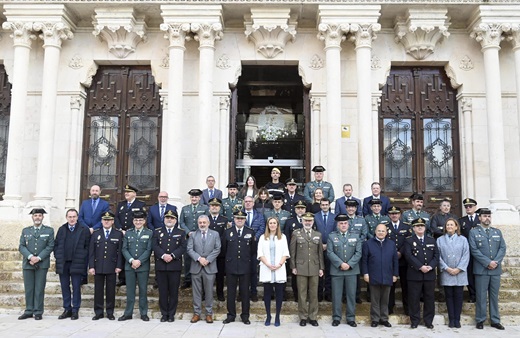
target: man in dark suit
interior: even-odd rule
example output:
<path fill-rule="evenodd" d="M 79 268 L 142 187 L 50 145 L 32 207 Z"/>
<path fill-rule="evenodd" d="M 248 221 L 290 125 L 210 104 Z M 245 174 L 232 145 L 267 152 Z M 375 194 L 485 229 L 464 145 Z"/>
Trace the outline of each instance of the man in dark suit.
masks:
<path fill-rule="evenodd" d="M 35 320 L 41 320 L 44 309 L 44 298 L 47 272 L 50 266 L 50 255 L 54 247 L 54 232 L 53 228 L 42 224 L 46 211 L 41 208 L 34 208 L 30 213 L 33 221 L 33 225 L 24 228 L 21 233 L 19 245 L 19 250 L 23 257 L 22 267 L 23 273 L 26 308 L 24 312 L 18 319 L 23 320 L 34 316 Z"/>
<path fill-rule="evenodd" d="M 468 239 L 470 232 L 473 228 L 477 227 L 479 223 L 478 214 L 476 213 L 477 205 L 477 201 L 471 198 L 466 198 L 463 202 L 464 207 L 467 215 L 459 219 L 459 222 L 461 230 L 461 234 Z M 469 303 L 475 303 L 476 299 L 475 281 L 475 277 L 473 273 L 473 257 L 471 254 L 467 270 L 468 283 Z"/>
<path fill-rule="evenodd" d="M 193 302 L 194 314 L 190 322 L 195 323 L 201 319 L 202 309 L 202 299 L 204 294 L 206 318 L 206 323 L 213 323 L 213 286 L 215 281 L 217 270 L 217 258 L 221 250 L 221 242 L 219 234 L 216 231 L 209 229 L 209 217 L 205 215 L 198 216 L 198 230 L 192 233 L 188 239 L 187 252 L 191 262 L 190 271 L 192 275 Z"/>
<path fill-rule="evenodd" d="M 222 239 L 225 229 L 227 229 L 228 219 L 220 214 L 222 202 L 220 199 L 215 197 L 209 201 L 210 215 L 209 219 L 210 223 L 209 228 L 217 232 Z M 225 261 L 225 256 L 222 249 L 217 259 L 216 288 L 217 298 L 220 302 L 225 300 L 224 293 Z"/>
<path fill-rule="evenodd" d="M 216 188 L 215 187 L 215 178 L 212 176 L 208 176 L 206 180 L 207 188 L 203 190 L 201 201 L 203 205 L 209 205 L 209 201 L 214 198 L 218 198 L 218 199 L 222 200 L 223 196 L 223 195 L 222 191 Z"/>
<path fill-rule="evenodd" d="M 334 213 L 337 215 L 342 214 L 346 215 L 347 213 L 345 202 L 348 200 L 354 200 L 358 202 L 358 204 L 357 209 L 355 214 L 358 216 L 363 216 L 361 204 L 361 200 L 353 196 L 352 195 L 353 191 L 353 187 L 350 183 L 346 183 L 343 187 L 343 191 L 344 195 L 336 200 L 335 204 Z"/>
<path fill-rule="evenodd" d="M 182 255 L 185 253 L 187 244 L 185 232 L 176 226 L 178 216 L 175 211 L 170 210 L 165 213 L 164 218 L 165 226 L 155 229 L 153 249 L 156 258 L 155 263 L 155 267 L 159 292 L 159 306 L 161 313 L 161 322 L 174 322 L 178 303 L 178 298 L 182 267 Z"/>
<path fill-rule="evenodd" d="M 324 299 L 328 301 L 332 301 L 331 292 L 330 260 L 327 255 L 327 243 L 329 234 L 336 229 L 335 214 L 330 211 L 330 201 L 326 199 L 322 199 L 320 202 L 321 211 L 313 215 L 315 219 L 314 223 L 316 230 L 320 232 L 322 236 L 322 245 L 325 267 L 324 276 L 320 278 L 318 290 L 318 300 L 321 301 Z"/>
<path fill-rule="evenodd" d="M 168 203 L 168 193 L 165 191 L 160 191 L 158 197 L 158 203 L 157 203 L 150 207 L 148 214 L 147 221 L 147 225 L 150 230 L 154 230 L 160 227 L 164 227 L 164 216 L 167 212 L 171 210 L 173 212 L 177 213 L 177 207 Z"/>
<path fill-rule="evenodd" d="M 244 199 L 244 210 L 243 210 L 246 215 L 246 222 L 245 226 L 251 228 L 255 233 L 256 242 L 265 231 L 265 219 L 263 215 L 259 212 L 254 209 L 254 199 L 250 196 L 245 196 Z M 255 302 L 258 301 L 257 289 L 258 279 L 258 268 L 259 264 L 257 259 L 253 258 L 251 262 L 251 300 Z"/>
<path fill-rule="evenodd" d="M 294 178 L 290 178 L 285 181 L 285 182 L 287 190 L 284 194 L 284 202 L 283 209 L 291 213 L 292 217 L 296 217 L 296 213 L 294 207 L 296 203 L 297 202 L 301 200 L 301 201 L 305 201 L 305 200 L 304 196 L 299 194 L 296 192 L 297 188 L 297 183 Z"/>
<path fill-rule="evenodd" d="M 252 274 L 251 273 L 252 262 L 258 262 L 256 257 L 257 251 L 256 249 L 257 243 L 254 230 L 245 226 L 246 220 L 246 213 L 240 210 L 234 211 L 234 219 L 232 227 L 226 230 L 222 239 L 222 249 L 225 253 L 226 263 L 227 304 L 227 316 L 223 323 L 227 324 L 235 321 L 236 315 L 236 297 L 237 285 L 239 286 L 241 301 L 241 319 L 245 325 L 250 325 L 249 315 L 250 303 L 249 280 Z"/>
<path fill-rule="evenodd" d="M 82 279 L 87 269 L 89 250 L 90 233 L 89 228 L 78 223 L 78 213 L 76 209 L 69 209 L 66 213 L 67 223 L 63 224 L 58 230 L 54 244 L 54 254 L 56 261 L 56 272 L 59 276 L 62 293 L 64 311 L 57 319 L 71 318 L 73 321 L 79 318 L 78 314 L 81 303 L 81 285 Z M 72 295 L 71 292 L 71 283 L 72 285 Z"/>
<path fill-rule="evenodd" d="M 371 214 L 371 211 L 369 202 L 374 199 L 380 199 L 382 203 L 381 204 L 382 206 L 381 215 L 387 215 L 387 212 L 390 207 L 390 202 L 389 198 L 381 194 L 381 188 L 380 183 L 376 182 L 375 182 L 371 184 L 372 196 L 365 197 L 363 201 L 363 216 L 367 216 L 367 215 Z"/>
<path fill-rule="evenodd" d="M 436 269 L 439 259 L 439 254 L 435 239 L 426 235 L 426 220 L 419 218 L 412 221 L 412 225 L 414 233 L 411 237 L 407 238 L 404 247 L 404 255 L 408 264 L 407 274 L 408 284 L 408 288 L 409 312 L 412 330 L 417 327 L 421 318 L 420 313 L 420 303 L 421 293 L 424 302 L 423 313 L 423 318 L 425 326 L 429 329 L 435 328 L 432 323 L 435 313 L 435 299 L 434 295 L 435 291 Z"/>
<path fill-rule="evenodd" d="M 116 228 L 123 231 L 123 236 L 127 229 L 133 228 L 133 212 L 138 211 L 145 210 L 145 203 L 141 201 L 136 199 L 136 195 L 139 189 L 127 184 L 124 189 L 125 191 L 125 200 L 118 203 L 115 213 L 115 224 Z M 119 273 L 119 280 L 116 286 L 121 286 L 126 284 L 125 277 L 124 269 L 124 265 L 123 265 L 121 273 Z"/>
<path fill-rule="evenodd" d="M 123 265 L 122 247 L 123 237 L 123 232 L 113 227 L 115 215 L 111 211 L 107 211 L 102 217 L 102 228 L 95 231 L 91 236 L 89 251 L 89 273 L 94 276 L 95 283 L 94 296 L 94 309 L 95 315 L 91 320 L 98 320 L 104 317 L 103 311 L 105 300 L 105 283 L 106 285 L 106 312 L 108 320 L 115 320 L 114 312 L 116 287 L 116 274 L 121 272 Z"/>
<path fill-rule="evenodd" d="M 101 217 L 105 212 L 110 210 L 110 206 L 108 202 L 100 198 L 101 188 L 97 185 L 93 185 L 90 190 L 90 196 L 91 198 L 84 201 L 82 203 L 79 210 L 79 216 L 78 221 L 81 225 L 86 226 L 90 229 L 90 233 L 92 234 L 94 230 L 100 229 L 102 226 L 101 221 Z"/>

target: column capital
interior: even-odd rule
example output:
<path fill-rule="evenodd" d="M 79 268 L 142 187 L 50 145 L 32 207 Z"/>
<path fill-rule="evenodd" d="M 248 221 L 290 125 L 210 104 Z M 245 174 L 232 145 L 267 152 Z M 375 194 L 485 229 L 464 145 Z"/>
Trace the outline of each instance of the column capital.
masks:
<path fill-rule="evenodd" d="M 2 26 L 3 29 L 12 31 L 10 36 L 13 40 L 14 46 L 21 46 L 29 48 L 31 47 L 32 41 L 36 39 L 36 35 L 33 30 L 33 22 L 12 22 L 8 21 L 3 23 Z"/>
<path fill-rule="evenodd" d="M 191 40 L 191 36 L 189 35 L 191 28 L 189 23 L 162 23 L 160 26 L 161 31 L 167 32 L 164 34 L 164 38 L 169 40 L 170 47 L 179 47 L 184 48 L 185 42 Z"/>
<path fill-rule="evenodd" d="M 223 34 L 222 30 L 224 29 L 220 23 L 191 23 L 191 30 L 194 34 L 194 39 L 199 42 L 200 47 L 205 48 L 214 48 L 215 40 L 221 40 Z"/>
<path fill-rule="evenodd" d="M 375 33 L 381 31 L 381 25 L 378 23 L 367 23 L 363 24 L 355 23 L 350 25 L 350 34 L 349 40 L 355 43 L 356 48 L 363 47 L 371 47 L 372 42 L 377 37 Z"/>
<path fill-rule="evenodd" d="M 470 37 L 474 39 L 481 44 L 483 50 L 484 49 L 491 48 L 500 49 L 500 42 L 505 38 L 503 34 L 510 31 L 511 27 L 510 23 L 479 23 L 473 27 Z"/>
<path fill-rule="evenodd" d="M 35 22 L 32 28 L 36 31 L 41 31 L 41 34 L 39 36 L 44 42 L 44 47 L 48 46 L 52 46 L 56 47 L 61 48 L 62 40 L 72 39 L 74 35 L 73 34 L 70 27 L 65 24 L 61 22 Z"/>
<path fill-rule="evenodd" d="M 520 23 L 518 24 L 512 24 L 511 27 L 510 34 L 506 37 L 507 41 L 511 42 L 513 47 L 513 51 L 516 51 L 520 49 Z"/>
<path fill-rule="evenodd" d="M 324 41 L 325 43 L 325 48 L 340 48 L 341 43 L 346 39 L 346 35 L 349 31 L 349 25 L 344 23 L 339 24 L 327 23 L 320 23 L 318 27 L 319 32 L 317 36 L 319 40 Z"/>

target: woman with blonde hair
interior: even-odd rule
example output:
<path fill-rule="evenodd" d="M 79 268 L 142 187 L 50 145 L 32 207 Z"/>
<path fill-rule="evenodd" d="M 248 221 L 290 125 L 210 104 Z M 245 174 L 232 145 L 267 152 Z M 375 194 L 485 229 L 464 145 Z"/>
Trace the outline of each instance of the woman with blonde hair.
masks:
<path fill-rule="evenodd" d="M 285 235 L 281 231 L 279 220 L 274 217 L 270 217 L 266 223 L 266 229 L 264 235 L 259 238 L 257 258 L 260 260 L 260 273 L 259 280 L 263 283 L 264 289 L 264 302 L 267 316 L 264 325 L 269 326 L 271 322 L 271 296 L 274 288 L 275 292 L 276 311 L 275 320 L 275 326 L 280 326 L 280 314 L 283 301 L 283 294 L 287 277 L 285 265 L 287 259 L 290 257 L 288 245 Z"/>
<path fill-rule="evenodd" d="M 321 211 L 320 205 L 320 201 L 322 200 L 324 195 L 323 193 L 323 189 L 321 188 L 316 188 L 314 192 L 313 193 L 313 202 L 307 206 L 307 211 L 309 211 L 314 214 Z"/>

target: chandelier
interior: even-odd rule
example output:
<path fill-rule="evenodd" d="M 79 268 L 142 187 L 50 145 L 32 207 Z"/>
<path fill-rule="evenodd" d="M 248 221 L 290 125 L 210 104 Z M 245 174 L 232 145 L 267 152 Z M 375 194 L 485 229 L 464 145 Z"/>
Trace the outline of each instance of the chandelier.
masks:
<path fill-rule="evenodd" d="M 282 109 L 278 108 L 275 106 L 270 105 L 270 106 L 265 107 L 263 111 L 259 114 L 257 134 L 259 136 L 267 141 L 275 141 L 280 138 L 286 137 L 290 135 L 295 135 L 297 132 L 296 124 L 294 123 L 290 126 L 286 126 L 284 118 Z M 283 109 L 284 111 L 289 112 L 289 110 Z"/>

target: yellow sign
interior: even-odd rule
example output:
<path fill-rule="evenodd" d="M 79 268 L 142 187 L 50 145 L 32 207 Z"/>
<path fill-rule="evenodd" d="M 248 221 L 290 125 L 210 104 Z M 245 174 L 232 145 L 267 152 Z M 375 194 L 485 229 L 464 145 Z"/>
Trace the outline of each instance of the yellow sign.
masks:
<path fill-rule="evenodd" d="M 342 138 L 350 138 L 350 125 L 342 125 L 341 128 L 341 134 Z"/>

